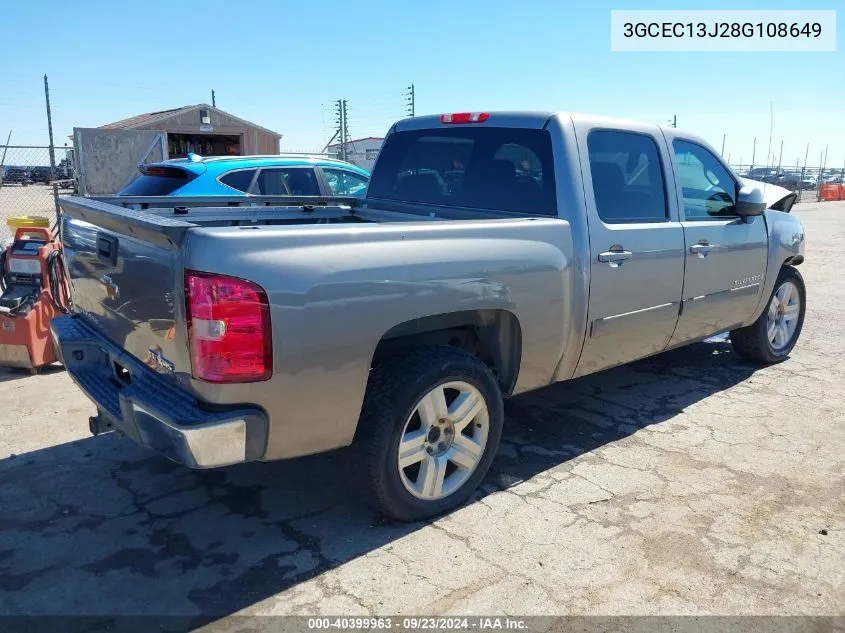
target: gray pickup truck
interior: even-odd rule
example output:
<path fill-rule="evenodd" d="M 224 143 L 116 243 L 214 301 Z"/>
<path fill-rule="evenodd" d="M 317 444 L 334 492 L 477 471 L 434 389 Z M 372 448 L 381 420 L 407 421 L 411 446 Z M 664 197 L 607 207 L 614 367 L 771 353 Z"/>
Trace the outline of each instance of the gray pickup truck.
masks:
<path fill-rule="evenodd" d="M 328 198 L 173 199 L 169 198 L 63 199 L 61 227 L 77 313 L 52 321 L 55 346 L 71 377 L 97 405 L 91 432 L 118 431 L 194 469 L 289 458 L 352 445 L 359 481 L 376 507 L 396 519 L 410 520 L 444 511 L 467 499 L 490 467 L 503 429 L 503 398 L 638 359 L 728 331 L 738 355 L 764 364 L 784 360 L 797 342 L 805 312 L 805 286 L 796 266 L 804 260 L 804 230 L 796 217 L 767 207 L 764 190 L 743 182 L 703 140 L 672 128 L 566 113 L 463 113 L 405 119 L 390 128 L 364 199 Z"/>

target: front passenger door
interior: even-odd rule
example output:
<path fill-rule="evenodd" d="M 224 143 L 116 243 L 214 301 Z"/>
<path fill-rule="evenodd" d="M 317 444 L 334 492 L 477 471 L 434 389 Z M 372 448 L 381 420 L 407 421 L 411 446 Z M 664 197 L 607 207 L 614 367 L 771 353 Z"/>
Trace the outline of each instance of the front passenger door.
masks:
<path fill-rule="evenodd" d="M 739 184 L 717 156 L 703 145 L 681 138 L 672 141 L 674 163 L 679 195 L 682 201 L 682 223 L 685 241 L 684 291 L 679 320 L 671 345 L 676 345 L 728 330 L 747 321 L 753 314 L 759 302 L 766 270 L 768 237 L 764 217 L 760 216 L 743 219 L 734 212 Z"/>

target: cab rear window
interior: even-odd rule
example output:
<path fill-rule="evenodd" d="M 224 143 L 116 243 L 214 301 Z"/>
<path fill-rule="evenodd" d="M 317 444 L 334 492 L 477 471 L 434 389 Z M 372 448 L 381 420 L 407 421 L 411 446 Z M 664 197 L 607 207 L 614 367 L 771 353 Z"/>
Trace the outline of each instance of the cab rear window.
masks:
<path fill-rule="evenodd" d="M 467 126 L 459 128 L 415 130 L 391 134 L 382 148 L 369 187 L 368 197 L 424 204 L 491 210 L 518 212 L 539 215 L 556 215 L 551 139 L 548 131 L 490 127 L 476 128 Z"/>

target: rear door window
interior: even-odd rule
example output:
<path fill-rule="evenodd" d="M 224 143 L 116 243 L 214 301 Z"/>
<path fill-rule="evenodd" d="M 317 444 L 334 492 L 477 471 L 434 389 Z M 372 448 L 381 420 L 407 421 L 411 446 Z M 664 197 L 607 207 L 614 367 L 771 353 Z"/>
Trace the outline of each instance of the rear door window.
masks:
<path fill-rule="evenodd" d="M 395 133 L 390 135 L 383 146 L 370 183 L 368 197 L 417 203 L 526 213 L 540 215 L 556 215 L 551 139 L 548 131 L 514 128 L 463 127 L 450 129 L 430 129 Z"/>
<path fill-rule="evenodd" d="M 611 130 L 597 130 L 590 133 L 588 139 L 588 149 L 594 196 L 599 217 L 606 223 L 655 222 L 668 220 L 668 206 L 664 183 L 663 169 L 656 143 L 652 137 L 639 133 Z"/>
<path fill-rule="evenodd" d="M 303 168 L 291 167 L 289 168 L 267 168 L 261 169 L 251 193 L 255 193 L 259 195 L 294 196 L 320 196 L 320 191 L 314 168 Z"/>
<path fill-rule="evenodd" d="M 247 169 L 228 172 L 219 178 L 220 182 L 241 192 L 248 192 L 254 176 L 257 170 L 253 169 Z"/>

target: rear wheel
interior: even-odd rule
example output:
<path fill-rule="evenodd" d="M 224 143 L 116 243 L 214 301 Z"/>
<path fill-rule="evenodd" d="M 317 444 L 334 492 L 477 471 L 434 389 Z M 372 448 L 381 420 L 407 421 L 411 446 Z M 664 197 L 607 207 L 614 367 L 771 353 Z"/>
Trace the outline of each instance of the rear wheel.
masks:
<path fill-rule="evenodd" d="M 354 445 L 364 471 L 363 483 L 369 502 L 386 515 L 399 520 L 413 520 L 441 513 L 465 501 L 484 477 L 495 455 L 501 435 L 503 420 L 502 396 L 495 377 L 487 366 L 476 358 L 460 350 L 446 347 L 420 347 L 399 358 L 392 359 L 372 371 Z"/>
<path fill-rule="evenodd" d="M 733 347 L 741 356 L 754 361 L 766 363 L 775 363 L 786 359 L 798 340 L 803 324 L 806 306 L 806 291 L 802 276 L 796 269 L 790 266 L 784 266 L 781 270 L 766 308 L 757 320 L 750 326 L 732 331 L 730 335 Z"/>

